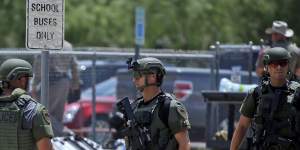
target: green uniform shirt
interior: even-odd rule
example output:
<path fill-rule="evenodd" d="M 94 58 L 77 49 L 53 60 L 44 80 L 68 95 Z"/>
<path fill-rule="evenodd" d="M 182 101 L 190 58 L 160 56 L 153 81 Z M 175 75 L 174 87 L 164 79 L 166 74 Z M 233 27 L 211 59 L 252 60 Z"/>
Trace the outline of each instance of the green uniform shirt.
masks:
<path fill-rule="evenodd" d="M 251 89 L 243 101 L 242 106 L 241 104 L 240 110 L 241 114 L 245 116 L 245 117 L 252 118 L 253 118 L 256 110 L 255 104 L 256 102 L 254 93 L 254 89 L 255 88 Z"/>
<path fill-rule="evenodd" d="M 44 137 L 47 137 L 52 138 L 54 136 L 53 133 L 51 124 L 48 112 L 44 106 L 40 104 L 38 104 L 37 107 L 37 113 L 35 117 L 34 118 L 33 123 L 33 127 L 32 132 L 33 130 L 33 136 L 36 141 Z"/>
<path fill-rule="evenodd" d="M 51 138 L 53 137 L 53 133 L 51 123 L 50 121 L 48 112 L 44 106 L 39 103 L 35 102 L 37 103 L 35 110 L 36 108 L 36 113 L 34 117 L 33 118 L 32 126 L 33 124 L 31 131 L 32 129 L 32 135 L 33 137 L 36 142 L 40 139 L 44 137 L 48 137 Z M 21 96 L 25 95 L 28 97 L 30 97 L 30 100 L 34 100 L 28 95 L 27 95 L 25 91 L 21 89 L 18 88 L 13 91 L 11 96 L 6 96 L 0 97 L 0 101 L 13 101 L 17 99 Z"/>
<path fill-rule="evenodd" d="M 170 105 L 169 116 L 168 120 L 169 126 L 172 132 L 172 134 L 176 134 L 177 133 L 183 129 L 190 129 L 191 127 L 190 123 L 188 119 L 188 114 L 186 110 L 186 109 L 182 103 L 176 100 L 172 100 Z"/>

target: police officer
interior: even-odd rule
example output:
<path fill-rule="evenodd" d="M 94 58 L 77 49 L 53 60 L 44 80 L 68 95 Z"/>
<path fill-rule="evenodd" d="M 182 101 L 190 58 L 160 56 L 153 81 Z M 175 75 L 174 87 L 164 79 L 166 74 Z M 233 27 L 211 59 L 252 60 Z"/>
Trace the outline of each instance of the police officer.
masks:
<path fill-rule="evenodd" d="M 155 58 L 149 57 L 145 58 L 139 59 L 133 63 L 129 62 L 129 69 L 131 69 L 133 74 L 133 82 L 137 89 L 141 92 L 142 96 L 139 98 L 132 104 L 135 117 L 137 121 L 150 131 L 151 142 L 147 144 L 147 149 L 156 150 L 169 150 L 178 149 L 183 150 L 190 149 L 190 144 L 188 132 L 188 129 L 190 129 L 190 125 L 187 112 L 183 104 L 178 101 L 172 96 L 162 91 L 160 87 L 163 82 L 163 78 L 166 73 L 165 69 L 161 61 Z M 130 145 L 131 141 L 138 138 L 128 138 L 128 145 L 129 149 L 135 149 L 134 145 Z"/>
<path fill-rule="evenodd" d="M 1 88 L 4 90 L 0 99 L 0 150 L 36 150 L 34 149 L 43 150 L 52 150 L 52 145 L 50 139 L 53 135 L 51 124 L 49 119 L 49 115 L 45 107 L 37 102 L 26 93 L 26 91 L 28 88 L 29 81 L 29 77 L 32 77 L 32 68 L 31 64 L 24 60 L 18 59 L 8 59 L 1 64 L 0 68 L 0 72 Z"/>
<path fill-rule="evenodd" d="M 294 32 L 292 29 L 288 28 L 288 24 L 286 22 L 282 21 L 274 21 L 272 25 L 272 27 L 266 29 L 265 32 L 269 37 L 270 35 L 270 43 L 268 43 L 268 47 L 282 47 L 286 49 L 290 52 L 291 56 L 290 62 L 289 64 L 291 73 L 296 77 L 296 79 L 300 80 L 300 51 L 296 44 L 291 41 L 292 36 L 293 38 Z M 263 58 L 264 50 L 266 49 L 262 49 L 259 54 L 256 64 L 256 72 L 259 77 L 263 77 L 262 76 L 264 72 L 263 69 L 264 67 L 263 62 Z"/>
<path fill-rule="evenodd" d="M 56 122 L 62 123 L 63 119 L 64 106 L 68 99 L 70 92 L 75 94 L 79 97 L 80 93 L 79 88 L 80 90 L 80 83 L 77 59 L 74 55 L 49 55 L 49 64 L 51 64 L 49 67 L 49 93 L 50 97 L 47 105 L 49 110 L 50 115 L 53 117 L 52 120 L 55 119 Z M 39 99 L 40 95 L 39 94 L 41 82 L 41 60 L 40 55 L 35 59 L 33 64 L 34 68 L 34 77 L 32 83 L 32 97 Z M 63 51 L 73 51 L 72 45 L 68 42 L 64 40 L 64 46 Z M 62 131 L 58 131 L 54 130 L 55 136 L 58 136 L 62 135 Z"/>
<path fill-rule="evenodd" d="M 232 139 L 230 150 L 237 150 L 244 137 L 247 130 L 250 125 L 254 131 L 253 140 L 253 149 L 270 150 L 295 150 L 300 148 L 299 133 L 299 116 L 300 108 L 298 103 L 300 102 L 299 96 L 299 83 L 287 80 L 287 77 L 289 73 L 289 63 L 290 55 L 286 49 L 279 47 L 270 48 L 265 51 L 264 57 L 264 68 L 269 77 L 268 80 L 263 81 L 261 85 L 251 90 L 250 91 L 244 100 L 240 109 L 241 115 Z"/>

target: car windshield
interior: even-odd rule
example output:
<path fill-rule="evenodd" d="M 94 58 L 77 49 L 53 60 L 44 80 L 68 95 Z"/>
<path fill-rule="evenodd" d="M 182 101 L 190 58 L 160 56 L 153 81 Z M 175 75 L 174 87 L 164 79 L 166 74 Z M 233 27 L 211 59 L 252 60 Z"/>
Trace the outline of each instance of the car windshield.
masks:
<path fill-rule="evenodd" d="M 101 96 L 116 96 L 116 91 L 117 79 L 116 77 L 112 77 L 102 82 L 97 84 L 96 87 L 96 97 Z M 82 92 L 81 95 L 82 98 L 87 98 L 91 99 L 92 97 L 92 89 L 91 87 L 87 89 Z"/>

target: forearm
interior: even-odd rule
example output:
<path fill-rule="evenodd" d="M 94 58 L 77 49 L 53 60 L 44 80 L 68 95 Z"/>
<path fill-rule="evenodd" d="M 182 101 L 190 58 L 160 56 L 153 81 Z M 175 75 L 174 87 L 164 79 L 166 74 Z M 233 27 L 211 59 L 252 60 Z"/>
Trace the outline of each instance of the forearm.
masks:
<path fill-rule="evenodd" d="M 300 68 L 297 68 L 295 71 L 296 78 L 299 80 L 300 80 Z"/>
<path fill-rule="evenodd" d="M 180 131 L 181 132 L 175 134 L 175 137 L 178 144 L 178 149 L 181 150 L 190 150 L 190 142 L 188 132 L 187 130 L 184 130 Z"/>
<path fill-rule="evenodd" d="M 189 142 L 185 144 L 180 144 L 178 149 L 181 150 L 190 150 L 190 142 Z"/>
<path fill-rule="evenodd" d="M 262 77 L 264 73 L 264 69 L 261 67 L 257 67 L 256 69 L 256 73 L 258 77 Z"/>
<path fill-rule="evenodd" d="M 43 138 L 38 141 L 37 142 L 37 146 L 38 150 L 53 150 L 51 141 L 49 140 L 51 139 L 44 137 L 46 138 Z"/>
<path fill-rule="evenodd" d="M 230 150 L 238 150 L 239 147 L 246 133 L 247 129 L 248 128 L 243 127 L 240 125 L 239 124 L 235 131 L 233 135 L 233 137 L 231 143 Z"/>

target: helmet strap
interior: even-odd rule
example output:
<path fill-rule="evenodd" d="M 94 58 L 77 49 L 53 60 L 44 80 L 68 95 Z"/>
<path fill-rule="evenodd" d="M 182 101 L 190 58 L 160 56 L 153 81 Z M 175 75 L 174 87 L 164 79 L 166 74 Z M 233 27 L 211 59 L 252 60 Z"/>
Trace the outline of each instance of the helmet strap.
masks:
<path fill-rule="evenodd" d="M 144 78 L 144 86 L 142 88 L 148 87 L 148 86 L 159 86 L 158 80 L 156 83 L 152 83 L 150 84 L 148 80 L 148 75 L 145 75 L 145 78 Z M 157 79 L 159 79 L 157 78 Z M 157 76 L 156 76 L 157 77 Z"/>
<path fill-rule="evenodd" d="M 27 77 L 25 85 L 25 90 L 26 92 L 29 88 L 29 79 Z"/>
<path fill-rule="evenodd" d="M 152 83 L 150 84 L 147 77 L 145 77 L 144 82 L 144 87 L 153 86 L 157 86 L 158 83 Z"/>
<path fill-rule="evenodd" d="M 1 88 L 4 89 L 9 89 L 11 86 L 9 82 L 7 81 L 1 81 Z"/>

